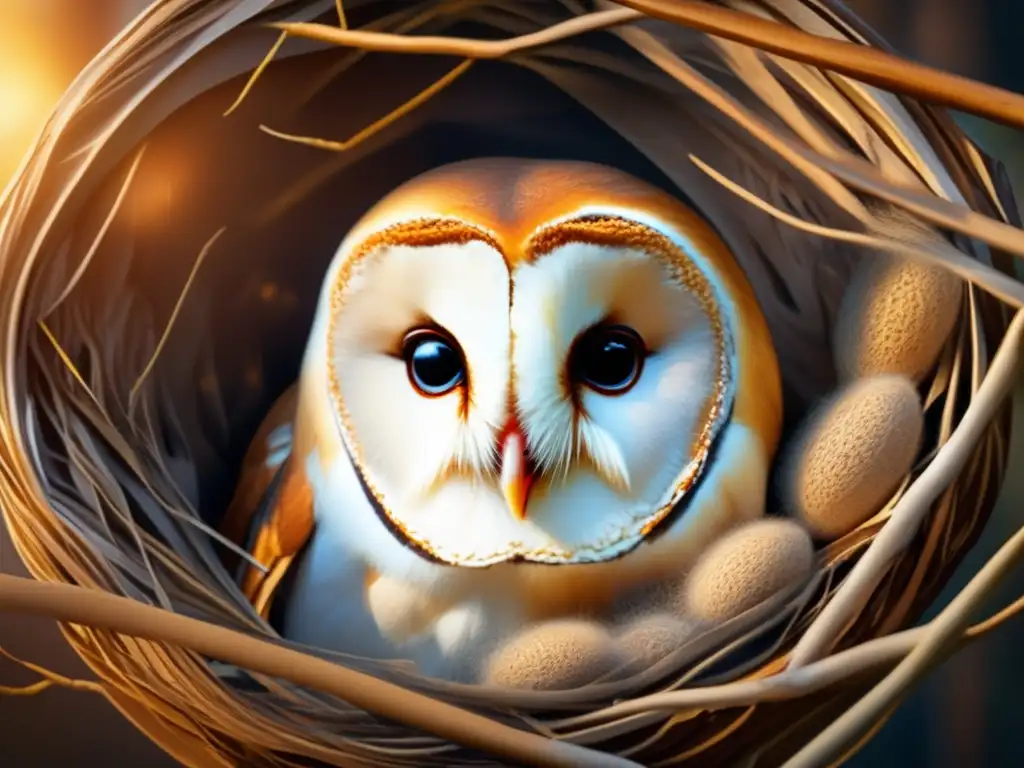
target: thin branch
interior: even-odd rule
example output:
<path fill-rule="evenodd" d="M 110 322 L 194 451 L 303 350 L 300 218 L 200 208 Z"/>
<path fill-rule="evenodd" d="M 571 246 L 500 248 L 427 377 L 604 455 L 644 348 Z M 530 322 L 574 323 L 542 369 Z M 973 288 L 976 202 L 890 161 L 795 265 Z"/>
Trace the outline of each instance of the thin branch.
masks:
<path fill-rule="evenodd" d="M 745 44 L 776 55 L 848 76 L 865 83 L 934 103 L 972 113 L 1013 127 L 1024 128 L 1024 96 L 1010 91 L 910 61 L 882 50 L 855 43 L 825 38 L 749 14 L 694 0 L 615 0 L 618 4 L 657 18 Z"/>
<path fill-rule="evenodd" d="M 867 641 L 799 669 L 788 668 L 772 676 L 717 685 L 651 694 L 582 715 L 545 723 L 548 727 L 562 731 L 569 729 L 578 730 L 610 721 L 658 711 L 677 713 L 690 710 L 721 710 L 805 697 L 842 682 L 855 674 L 898 663 L 924 641 L 938 619 L 929 624 Z M 979 638 L 1024 610 L 1024 598 L 1020 598 L 995 615 L 969 628 L 959 638 L 959 647 Z"/>
<path fill-rule="evenodd" d="M 857 673 L 896 663 L 926 640 L 946 613 L 929 624 L 866 642 L 801 669 L 788 669 L 772 677 L 649 695 L 583 715 L 547 724 L 560 730 L 582 728 L 616 719 L 655 712 L 679 712 L 695 709 L 725 709 L 804 697 L 838 683 Z M 87 594 L 98 596 L 103 604 L 97 612 L 90 607 L 68 614 L 63 606 L 74 603 L 83 588 L 64 585 L 46 585 L 27 579 L 0 576 L 0 609 L 34 614 L 165 642 L 175 642 L 210 657 L 247 667 L 250 648 L 238 648 L 234 632 L 180 616 L 124 598 L 92 590 Z M 347 672 L 357 680 L 362 677 L 373 681 L 373 686 L 383 686 L 380 696 L 387 696 L 388 683 L 334 666 L 324 661 L 243 635 L 246 641 L 256 644 L 251 650 L 262 658 L 283 652 L 287 656 L 269 662 L 287 666 L 295 655 Z M 1024 598 L 1020 598 L 996 614 L 960 633 L 955 642 L 958 648 L 980 637 L 1024 611 Z M 304 681 L 305 661 L 298 677 L 272 671 L 267 665 L 249 668 L 344 697 L 331 674 L 321 686 Z M 87 681 L 68 680 L 26 662 L 16 660 L 56 684 L 86 690 L 102 690 L 98 684 Z M 1002 567 L 982 569 L 964 592 L 968 595 L 984 591 L 1004 572 Z M 1006 561 L 1021 542 L 1010 540 L 992 562 Z M 143 615 L 114 623 L 105 620 L 114 611 L 132 614 L 143 608 Z M 417 706 L 432 707 L 434 701 L 412 692 L 407 692 Z M 212 634 L 203 629 L 200 646 L 193 642 L 197 625 L 215 630 Z M 629 761 L 603 765 L 633 766 Z M 245 662 L 238 661 L 240 651 L 247 657 Z M 309 676 L 320 674 L 318 670 L 310 668 Z M 364 706 L 360 701 L 348 699 L 353 705 Z M 140 624 L 146 628 L 144 632 L 134 631 Z M 946 611 L 960 610 L 953 603 Z"/>
<path fill-rule="evenodd" d="M 42 317 L 48 317 L 67 298 L 77 285 L 95 256 L 110 226 L 120 209 L 127 195 L 142 159 L 147 146 L 143 145 L 136 154 L 112 206 L 93 239 L 89 248 L 76 269 L 59 295 L 51 304 L 47 310 L 42 313 Z"/>
<path fill-rule="evenodd" d="M 678 55 L 662 40 L 646 30 L 636 27 L 627 27 L 614 33 L 665 73 L 741 127 L 772 151 L 791 164 L 848 214 L 860 221 L 867 221 L 869 214 L 863 202 L 832 175 L 823 171 L 817 163 L 786 142 L 778 130 L 741 103 L 721 85 L 698 72 L 693 66 Z"/>
<path fill-rule="evenodd" d="M 1020 310 L 1014 317 L 994 357 L 988 374 L 947 442 L 892 510 L 891 516 L 814 622 L 796 644 L 790 659 L 790 668 L 796 668 L 818 659 L 828 652 L 863 601 L 878 585 L 892 560 L 902 552 L 913 538 L 934 501 L 955 478 L 1014 385 L 1024 336 L 1024 310 Z"/>
<path fill-rule="evenodd" d="M 10 686 L 0 685 L 0 697 L 8 696 L 11 697 L 28 697 L 37 695 L 47 690 L 56 684 L 48 679 L 43 679 L 32 684 L 14 687 Z"/>
<path fill-rule="evenodd" d="M 972 611 L 1024 556 L 1024 528 L 1018 530 L 980 570 L 971 581 L 929 625 L 920 640 L 892 672 L 859 701 L 831 724 L 787 762 L 786 768 L 812 768 L 828 764 L 860 739 L 894 702 L 900 700 L 918 679 L 957 648 L 957 640 L 969 623 Z"/>
<path fill-rule="evenodd" d="M 1018 227 L 990 217 L 957 203 L 885 180 L 869 162 L 852 157 L 827 157 L 805 149 L 787 139 L 782 138 L 794 151 L 851 187 L 889 202 L 934 224 L 984 241 L 989 245 L 1024 259 L 1024 232 Z"/>
<path fill-rule="evenodd" d="M 900 240 L 830 227 L 804 220 L 769 203 L 716 170 L 699 158 L 691 154 L 690 159 L 697 167 L 718 183 L 738 197 L 780 221 L 796 229 L 825 238 L 866 248 L 884 251 L 933 264 L 937 262 L 964 280 L 976 285 L 1000 300 L 1015 308 L 1024 307 L 1024 285 L 1019 281 L 951 247 L 941 257 L 933 250 L 917 247 Z"/>
<path fill-rule="evenodd" d="M 0 575 L 0 610 L 46 617 L 62 622 L 104 629 L 128 636 L 181 646 L 207 657 L 333 695 L 364 711 L 434 734 L 443 739 L 523 764 L 557 768 L 574 768 L 583 764 L 595 768 L 640 768 L 632 761 L 520 730 L 403 687 L 278 644 L 101 591 L 64 584 L 47 583 L 8 575 Z"/>
<path fill-rule="evenodd" d="M 138 378 L 132 387 L 129 394 L 129 409 L 132 409 L 136 397 L 140 388 L 152 370 L 171 332 L 191 286 L 198 271 L 210 251 L 226 230 L 226 227 L 221 227 L 204 245 L 192 268 L 184 286 L 177 300 L 167 324 L 152 355 Z"/>
<path fill-rule="evenodd" d="M 12 687 L 0 685 L 0 696 L 29 696 L 36 695 L 54 686 L 58 686 L 72 690 L 88 691 L 95 693 L 104 693 L 103 686 L 98 682 L 87 680 L 72 679 L 18 658 L 0 646 L 0 656 L 44 678 L 28 686 Z"/>
<path fill-rule="evenodd" d="M 228 108 L 223 114 L 224 117 L 231 115 L 243 102 L 265 70 L 273 60 L 288 37 L 288 32 L 281 32 L 277 40 L 254 70 L 233 103 Z"/>
<path fill-rule="evenodd" d="M 38 325 L 54 348 L 60 359 L 77 383 L 81 386 L 100 413 L 106 416 L 106 410 L 90 387 L 89 387 L 84 378 L 47 324 L 44 320 L 39 320 Z"/>
<path fill-rule="evenodd" d="M 521 51 L 545 45 L 590 32 L 622 25 L 644 18 L 642 13 L 624 8 L 582 15 L 529 34 L 504 40 L 488 41 L 465 38 L 430 36 L 413 36 L 358 30 L 346 30 L 324 24 L 279 22 L 268 25 L 293 36 L 337 45 L 381 52 L 449 55 L 474 59 L 496 59 Z"/>
<path fill-rule="evenodd" d="M 474 59 L 466 59 L 432 84 L 386 115 L 358 132 L 347 140 L 337 141 L 297 135 L 281 132 L 264 125 L 259 126 L 260 130 L 272 136 L 283 140 L 316 148 L 339 152 L 347 151 L 373 136 L 423 104 L 452 83 L 468 70 L 473 63 Z"/>
<path fill-rule="evenodd" d="M 469 58 L 497 58 L 591 31 L 618 26 L 650 16 L 695 29 L 803 63 L 848 76 L 868 84 L 974 114 L 1015 127 L 1024 128 L 1024 95 L 913 62 L 888 52 L 860 44 L 822 37 L 746 13 L 691 0 L 617 0 L 624 8 L 586 14 L 530 34 L 502 41 L 485 41 L 463 38 L 422 36 L 418 37 L 344 29 L 316 23 L 274 23 L 269 26 L 294 35 L 337 45 L 397 53 L 446 54 Z"/>

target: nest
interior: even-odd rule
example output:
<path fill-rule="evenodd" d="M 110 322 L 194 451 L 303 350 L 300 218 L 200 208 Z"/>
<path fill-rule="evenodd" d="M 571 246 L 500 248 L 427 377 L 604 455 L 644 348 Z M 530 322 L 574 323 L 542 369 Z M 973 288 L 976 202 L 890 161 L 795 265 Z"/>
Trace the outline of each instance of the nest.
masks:
<path fill-rule="evenodd" d="M 911 630 L 986 522 L 1001 483 L 1009 441 L 1009 394 L 1023 322 L 1009 315 L 1024 299 L 1012 266 L 1024 243 L 1006 179 L 939 107 L 862 84 L 836 68 L 871 79 L 885 45 L 834 0 L 600 5 L 500 0 L 389 2 L 162 0 L 143 13 L 86 69 L 68 92 L 3 200 L 0 222 L 0 304 L 7 315 L 0 402 L 3 512 L 19 552 L 37 580 L 88 589 L 0 589 L 0 606 L 47 611 L 61 620 L 68 641 L 99 676 L 101 692 L 155 741 L 188 765 L 486 765 L 497 761 L 559 765 L 781 764 L 814 765 L 849 754 L 934 659 L 999 621 L 967 630 L 967 613 L 1022 548 L 1018 533 L 935 622 Z M 717 228 L 753 282 L 779 351 L 788 419 L 794 422 L 837 384 L 828 359 L 836 310 L 852 271 L 867 250 L 941 264 L 969 283 L 957 325 L 925 383 L 926 442 L 898 494 L 871 518 L 822 549 L 820 570 L 804 589 L 780 595 L 694 639 L 663 664 L 629 678 L 565 692 L 504 692 L 422 678 L 402 665 L 293 649 L 256 614 L 220 561 L 233 545 L 215 533 L 246 447 L 271 402 L 293 381 L 322 275 L 341 237 L 367 207 L 404 180 L 446 161 L 496 154 L 591 160 L 618 167 L 686 198 Z M 891 87 L 942 95 L 936 74 L 906 64 L 885 76 Z M 941 230 L 941 243 L 894 235 L 893 216 Z M 963 107 L 995 103 L 984 86 L 961 86 Z"/>

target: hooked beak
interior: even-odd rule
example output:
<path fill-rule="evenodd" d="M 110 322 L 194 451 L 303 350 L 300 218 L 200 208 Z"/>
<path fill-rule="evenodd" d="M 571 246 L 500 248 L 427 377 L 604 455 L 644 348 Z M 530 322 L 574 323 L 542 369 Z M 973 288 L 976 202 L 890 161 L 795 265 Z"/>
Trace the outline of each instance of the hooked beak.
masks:
<path fill-rule="evenodd" d="M 510 512 L 519 521 L 525 520 L 528 495 L 534 480 L 534 475 L 528 463 L 525 438 L 521 427 L 513 420 L 505 431 L 501 440 L 501 468 L 500 479 L 501 489 Z"/>

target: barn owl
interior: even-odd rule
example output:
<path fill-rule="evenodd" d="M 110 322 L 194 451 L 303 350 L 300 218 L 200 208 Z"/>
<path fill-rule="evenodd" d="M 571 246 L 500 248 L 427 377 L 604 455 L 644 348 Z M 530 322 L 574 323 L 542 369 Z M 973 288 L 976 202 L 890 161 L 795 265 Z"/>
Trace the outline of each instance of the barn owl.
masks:
<path fill-rule="evenodd" d="M 575 162 L 481 159 L 441 167 L 409 181 L 374 206 L 344 238 L 326 274 L 297 383 L 273 407 L 251 446 L 226 523 L 268 570 L 245 572 L 242 588 L 262 613 L 277 592 L 285 593 L 280 630 L 293 641 L 364 656 L 410 658 L 426 673 L 448 677 L 488 639 L 555 616 L 599 614 L 626 591 L 678 575 L 723 531 L 763 513 L 767 471 L 780 434 L 780 379 L 769 332 L 750 286 L 722 240 L 695 212 L 671 196 L 612 168 Z"/>

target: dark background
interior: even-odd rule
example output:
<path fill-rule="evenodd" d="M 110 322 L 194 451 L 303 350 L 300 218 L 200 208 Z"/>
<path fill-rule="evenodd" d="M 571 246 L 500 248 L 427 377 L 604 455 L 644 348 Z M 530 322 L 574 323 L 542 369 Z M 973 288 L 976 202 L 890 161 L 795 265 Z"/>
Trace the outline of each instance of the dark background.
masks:
<path fill-rule="evenodd" d="M 1017 696 L 1024 687 L 1024 623 L 1009 624 L 965 650 L 924 681 L 879 734 L 850 764 L 854 766 L 947 767 L 1024 765 L 1024 707 Z M 4 185 L 55 99 L 77 71 L 145 2 L 141 0 L 0 0 L 0 189 Z M 1024 57 L 1021 53 L 1024 7 L 1022 0 L 851 0 L 851 4 L 907 55 L 1019 91 L 1024 91 Z M 144 765 L 173 767 L 174 762 L 135 731 L 97 694 L 54 687 L 34 696 L 0 695 L 0 764 L 6 768 L 33 768 L 37 766 Z M 90 674 L 66 646 L 53 621 L 0 614 L 0 646 L 11 654 L 73 678 L 87 678 Z M 1024 455 L 1024 425 L 1015 430 L 1015 448 L 1000 505 L 985 534 L 948 589 L 946 600 L 1024 519 L 1019 507 L 1024 495 L 1024 475 L 1014 470 Z M 1013 132 L 971 120 L 967 128 L 989 152 L 1006 162 L 1020 189 L 1024 191 L 1024 140 Z M 37 675 L 0 656 L 0 690 L 35 683 Z M 26 574 L 0 522 L 0 572 Z M 1024 573 L 1015 573 L 985 612 L 1004 604 L 1024 590 Z"/>

